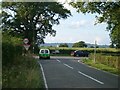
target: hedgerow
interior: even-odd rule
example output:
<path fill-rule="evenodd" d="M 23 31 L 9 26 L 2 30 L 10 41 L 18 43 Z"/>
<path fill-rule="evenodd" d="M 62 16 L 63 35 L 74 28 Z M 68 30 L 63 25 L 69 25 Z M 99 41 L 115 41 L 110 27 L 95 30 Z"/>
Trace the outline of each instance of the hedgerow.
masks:
<path fill-rule="evenodd" d="M 20 55 L 22 55 L 22 40 L 20 38 L 14 37 L 11 36 L 7 34 L 3 34 L 2 41 L 2 61 L 3 65 L 10 64 L 8 63 L 13 63 L 15 61 L 15 57 L 16 57 Z"/>

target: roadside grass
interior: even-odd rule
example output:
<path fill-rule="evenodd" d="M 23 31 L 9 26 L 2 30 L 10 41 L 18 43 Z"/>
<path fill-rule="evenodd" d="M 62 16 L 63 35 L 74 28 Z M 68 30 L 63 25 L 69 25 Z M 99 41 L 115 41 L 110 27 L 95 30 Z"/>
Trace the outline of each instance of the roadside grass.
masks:
<path fill-rule="evenodd" d="M 2 88 L 44 88 L 44 85 L 42 77 L 42 73 L 40 71 L 40 67 L 37 61 L 38 60 L 36 60 L 30 56 L 19 56 L 21 57 L 17 57 L 15 62 L 14 63 L 7 66 L 4 66 L 3 64 L 2 69 L 3 69 L 2 76 Z"/>
<path fill-rule="evenodd" d="M 88 65 L 96 68 L 102 70 L 112 73 L 118 75 L 120 75 L 120 70 L 116 68 L 103 64 L 102 64 L 98 62 L 94 63 L 94 60 L 88 59 L 83 59 L 82 62 Z"/>

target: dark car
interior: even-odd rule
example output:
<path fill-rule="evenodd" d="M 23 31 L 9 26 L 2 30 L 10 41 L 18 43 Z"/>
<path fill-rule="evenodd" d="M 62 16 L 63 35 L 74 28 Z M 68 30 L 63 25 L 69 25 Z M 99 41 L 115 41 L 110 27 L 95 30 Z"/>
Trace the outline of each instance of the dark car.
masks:
<path fill-rule="evenodd" d="M 75 52 L 74 50 L 71 54 L 72 56 L 83 57 L 88 57 L 89 56 L 89 52 L 77 50 Z"/>

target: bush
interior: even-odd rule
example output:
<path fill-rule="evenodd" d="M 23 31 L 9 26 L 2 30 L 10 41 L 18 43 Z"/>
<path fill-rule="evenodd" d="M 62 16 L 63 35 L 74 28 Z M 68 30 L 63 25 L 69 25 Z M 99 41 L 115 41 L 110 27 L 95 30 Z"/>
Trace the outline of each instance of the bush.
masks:
<path fill-rule="evenodd" d="M 44 88 L 44 82 L 43 84 L 42 74 L 40 70 L 40 67 L 37 60 L 32 58 L 31 56 L 19 56 L 15 59 L 20 63 L 15 64 L 11 64 L 9 67 L 3 66 L 3 68 L 2 68 L 4 72 L 2 74 L 2 86 L 3 90 L 7 88 L 27 88 L 25 89 L 30 88 Z"/>
<path fill-rule="evenodd" d="M 11 37 L 10 35 L 3 34 L 2 43 L 2 61 L 3 65 L 10 64 L 8 63 L 13 63 L 15 59 L 15 57 L 20 56 L 18 55 L 22 55 L 22 46 L 20 45 L 22 41 L 21 40 L 21 39 L 15 37 Z"/>

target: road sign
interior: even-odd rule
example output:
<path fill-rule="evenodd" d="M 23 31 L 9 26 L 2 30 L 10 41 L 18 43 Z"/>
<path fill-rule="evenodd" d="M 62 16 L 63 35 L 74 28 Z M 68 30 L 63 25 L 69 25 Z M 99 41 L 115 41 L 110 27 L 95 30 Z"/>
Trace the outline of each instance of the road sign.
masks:
<path fill-rule="evenodd" d="M 30 45 L 26 44 L 22 46 L 26 47 L 25 48 L 27 51 L 29 49 Z"/>
<path fill-rule="evenodd" d="M 26 38 L 22 41 L 26 44 L 29 42 L 28 38 Z"/>

